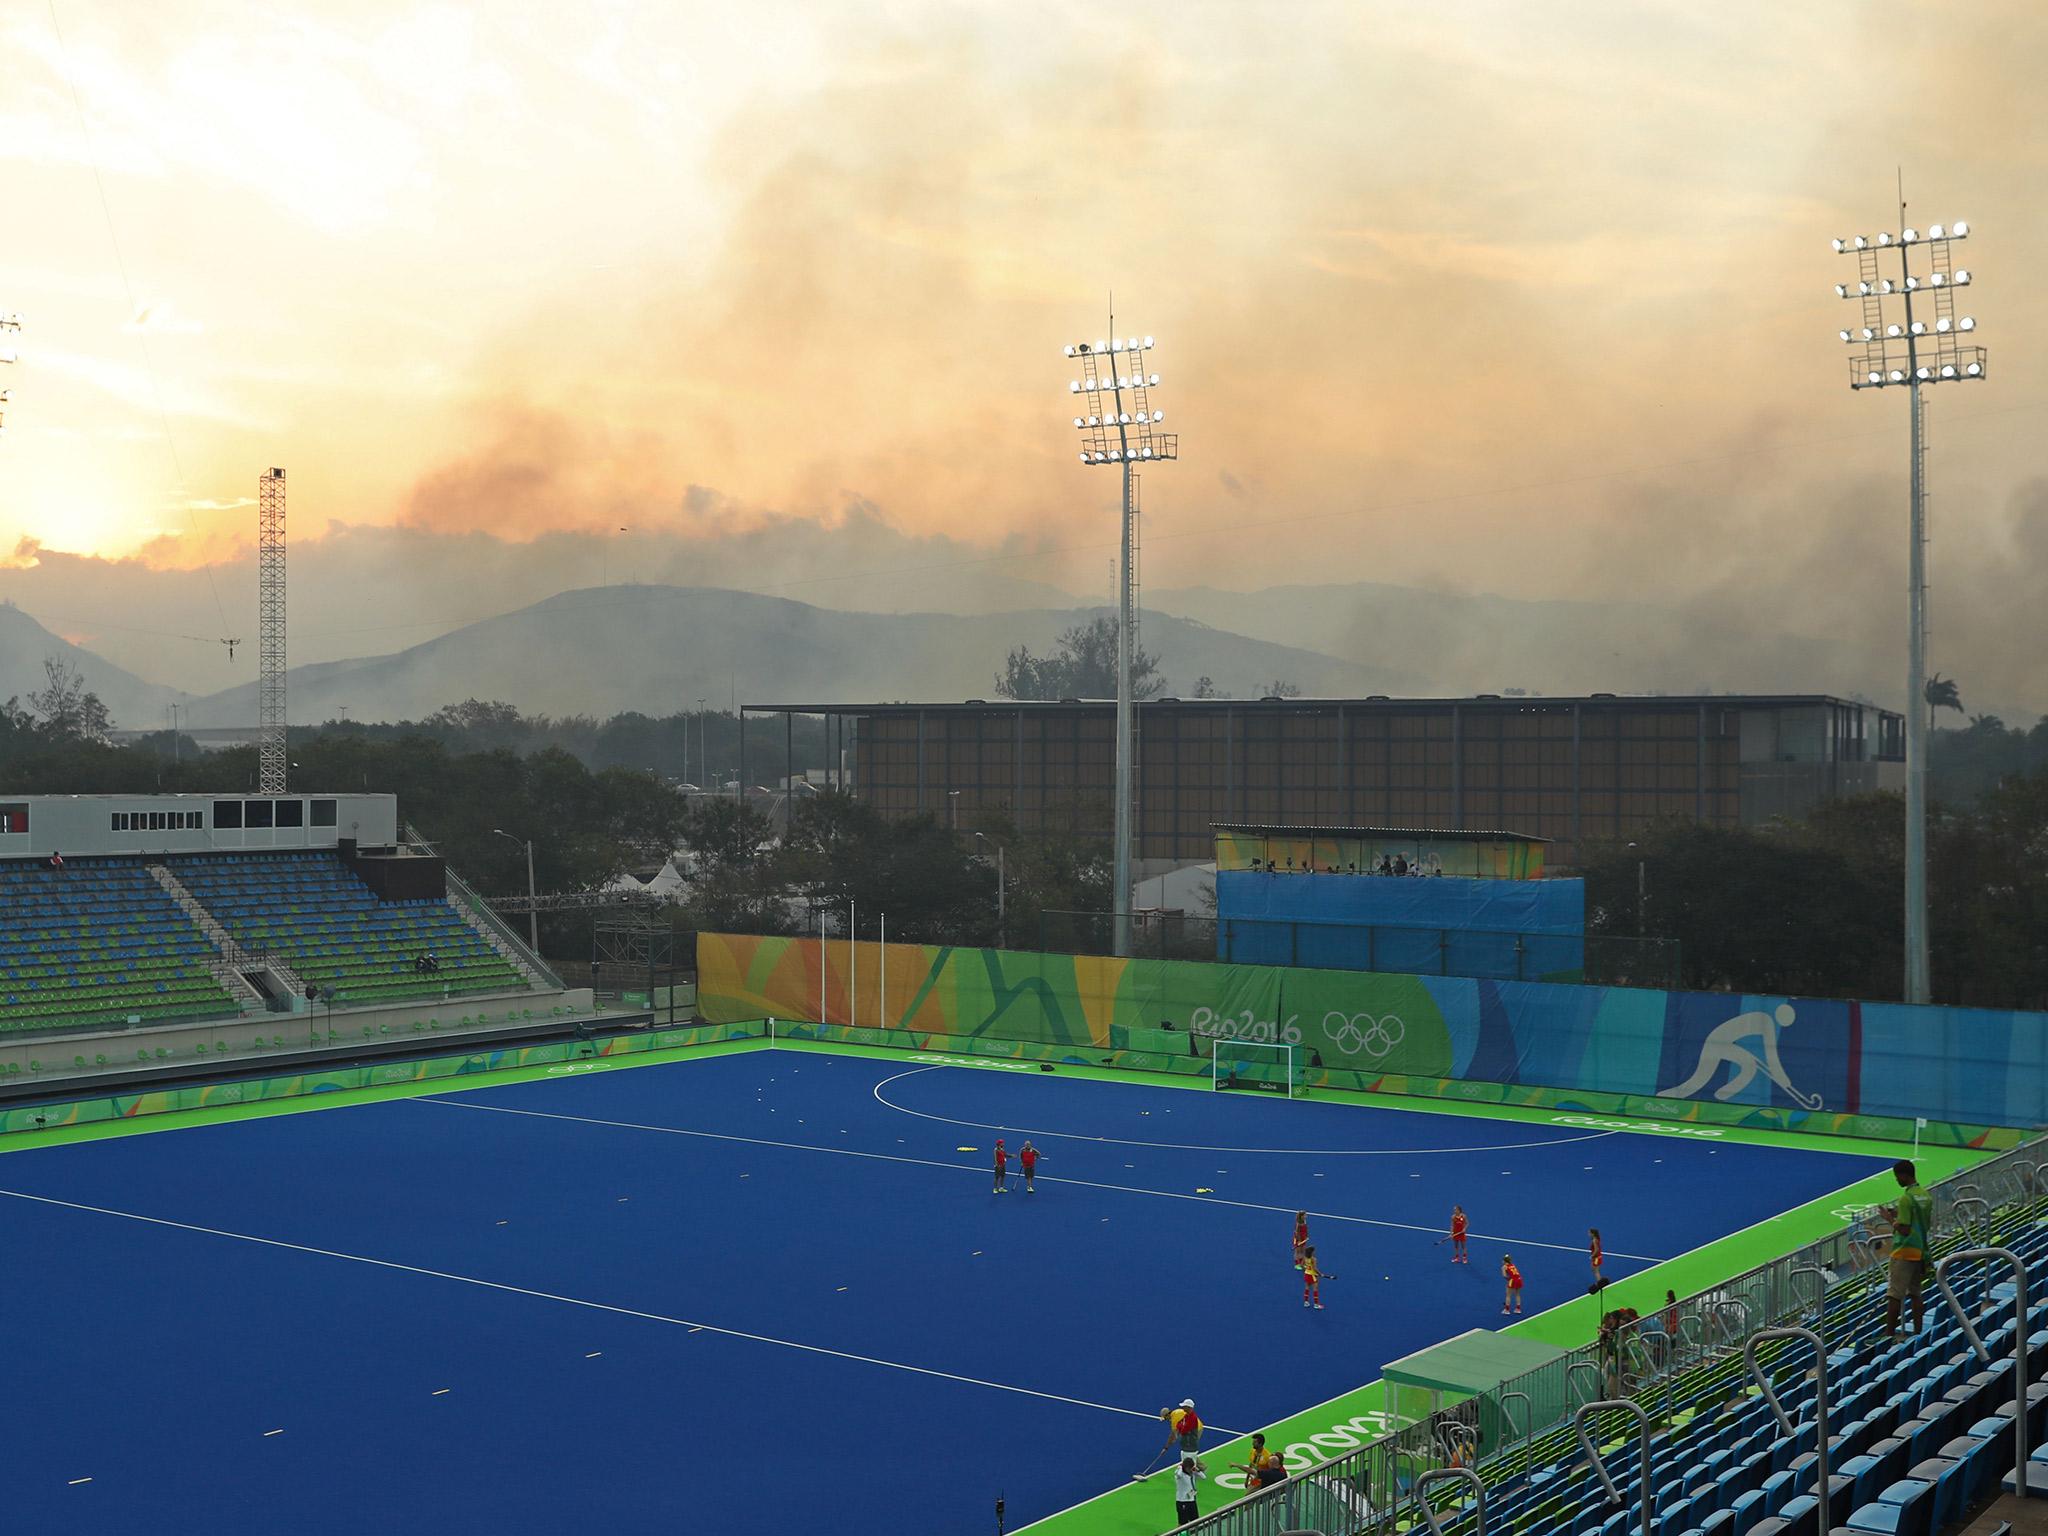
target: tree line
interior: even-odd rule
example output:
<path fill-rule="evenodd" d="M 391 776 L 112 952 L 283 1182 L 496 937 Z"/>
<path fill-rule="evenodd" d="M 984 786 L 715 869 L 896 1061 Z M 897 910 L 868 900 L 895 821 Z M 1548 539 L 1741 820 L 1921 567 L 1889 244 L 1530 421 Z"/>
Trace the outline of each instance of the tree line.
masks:
<path fill-rule="evenodd" d="M 1588 852 L 1586 863 L 1588 933 L 1647 936 L 1678 941 L 1682 987 L 1893 1001 L 1903 995 L 1904 808 L 1902 795 L 1879 793 L 1821 803 L 1801 821 L 1728 829 L 1675 819 Z M 2048 764 L 2029 773 L 2008 775 L 1968 804 L 1934 804 L 1928 828 L 1929 922 L 1932 994 L 1936 1002 L 2003 1009 L 2048 1009 Z"/>

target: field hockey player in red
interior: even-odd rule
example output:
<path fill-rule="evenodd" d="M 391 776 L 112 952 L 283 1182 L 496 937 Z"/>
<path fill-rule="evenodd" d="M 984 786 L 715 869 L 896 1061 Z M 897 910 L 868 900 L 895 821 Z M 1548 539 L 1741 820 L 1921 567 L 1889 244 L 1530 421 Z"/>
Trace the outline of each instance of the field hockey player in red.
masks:
<path fill-rule="evenodd" d="M 1502 1311 L 1503 1315 L 1521 1315 L 1521 1295 L 1524 1284 L 1522 1273 L 1509 1255 L 1503 1254 L 1501 1270 L 1505 1285 L 1504 1300 Z"/>
<path fill-rule="evenodd" d="M 1603 1269 L 1604 1250 L 1600 1233 L 1597 1228 L 1589 1228 L 1589 1252 L 1593 1281 L 1596 1286 L 1604 1283 Z"/>
<path fill-rule="evenodd" d="M 1454 1204 L 1450 1222 L 1449 1237 L 1453 1248 L 1452 1263 L 1468 1263 L 1467 1244 L 1468 1219 L 1461 1205 Z"/>
<path fill-rule="evenodd" d="M 1035 1192 L 1035 1170 L 1040 1154 L 1033 1144 L 1027 1139 L 1020 1150 L 1018 1159 L 1026 1193 Z"/>
<path fill-rule="evenodd" d="M 1007 1192 L 1007 1167 L 1008 1155 L 1003 1138 L 998 1138 L 995 1144 L 993 1157 L 994 1193 Z"/>
<path fill-rule="evenodd" d="M 1297 1210 L 1293 1236 L 1293 1266 L 1299 1270 L 1303 1268 L 1305 1251 L 1308 1246 L 1308 1232 L 1307 1211 Z"/>

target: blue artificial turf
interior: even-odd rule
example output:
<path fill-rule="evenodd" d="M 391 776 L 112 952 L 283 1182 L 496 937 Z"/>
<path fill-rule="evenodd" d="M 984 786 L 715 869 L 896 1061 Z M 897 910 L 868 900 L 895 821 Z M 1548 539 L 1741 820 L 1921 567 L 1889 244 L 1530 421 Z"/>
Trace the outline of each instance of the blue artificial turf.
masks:
<path fill-rule="evenodd" d="M 1533 1312 L 1585 1293 L 1587 1226 L 1601 1226 L 1616 1278 L 1849 1183 L 1884 1166 L 1870 1157 L 1072 1078 L 795 1051 L 762 1051 L 11 1153 L 1 1160 L 0 1281 L 9 1317 L 0 1440 L 9 1450 L 9 1529 L 81 1532 L 832 1532 L 839 1536 L 991 1530 L 999 1492 L 1013 1528 L 1123 1481 L 1161 1444 L 1157 1409 L 1191 1394 L 1212 1426 L 1249 1430 L 1359 1385 L 1389 1360 L 1499 1317 L 1499 1254 L 1515 1251 Z M 991 1195 L 987 1159 L 995 1135 L 1035 1137 L 1045 1155 L 1037 1194 Z M 1304 1311 L 1288 1244 L 1296 1207 L 1306 1205 L 1328 1281 L 1323 1312 Z M 1471 1213 L 1473 1263 L 1453 1269 L 1437 1240 L 1454 1199 Z"/>

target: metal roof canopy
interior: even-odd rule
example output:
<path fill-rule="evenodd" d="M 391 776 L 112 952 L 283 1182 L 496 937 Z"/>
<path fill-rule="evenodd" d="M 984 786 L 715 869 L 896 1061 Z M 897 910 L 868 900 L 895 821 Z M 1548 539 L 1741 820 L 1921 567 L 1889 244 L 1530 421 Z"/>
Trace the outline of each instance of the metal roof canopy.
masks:
<path fill-rule="evenodd" d="M 1503 840 L 1526 843 L 1548 843 L 1553 840 L 1531 834 L 1502 830 L 1463 830 L 1320 825 L 1316 824 L 1266 824 L 1215 822 L 1210 824 L 1214 831 L 1277 837 L 1396 839 L 1407 841 L 1426 839 L 1469 842 Z"/>
<path fill-rule="evenodd" d="M 1578 706 L 1691 708 L 1700 706 L 1746 708 L 1827 705 L 1875 709 L 1896 716 L 1897 711 L 1827 694 L 1727 694 L 1685 695 L 1597 693 L 1588 695 L 1550 696 L 1367 697 L 1196 699 L 1167 696 L 1138 701 L 1136 707 L 1149 712 L 1165 706 L 1193 710 L 1293 710 L 1330 708 L 1391 710 L 1485 706 L 1506 710 L 1537 712 Z M 865 703 L 752 703 L 740 705 L 740 713 L 829 715 L 1080 709 L 1114 709 L 1114 699 L 1018 700 L 998 698 L 960 701 Z"/>
<path fill-rule="evenodd" d="M 1475 1329 L 1386 1365 L 1381 1375 L 1389 1385 L 1410 1387 L 1448 1396 L 1474 1397 L 1564 1357 L 1569 1351 L 1529 1339 Z"/>

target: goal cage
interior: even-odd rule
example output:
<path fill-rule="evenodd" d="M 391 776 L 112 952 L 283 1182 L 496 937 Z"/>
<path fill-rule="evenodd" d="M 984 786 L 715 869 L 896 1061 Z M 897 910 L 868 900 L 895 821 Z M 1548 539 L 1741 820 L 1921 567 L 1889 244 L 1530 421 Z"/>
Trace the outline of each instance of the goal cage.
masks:
<path fill-rule="evenodd" d="M 1288 1043 L 1233 1040 L 1216 1040 L 1212 1052 L 1212 1089 L 1261 1091 L 1281 1093 L 1291 1098 L 1302 1094 L 1297 1047 Z"/>

